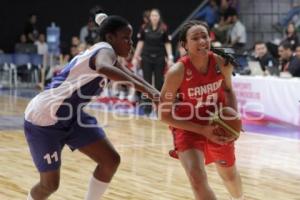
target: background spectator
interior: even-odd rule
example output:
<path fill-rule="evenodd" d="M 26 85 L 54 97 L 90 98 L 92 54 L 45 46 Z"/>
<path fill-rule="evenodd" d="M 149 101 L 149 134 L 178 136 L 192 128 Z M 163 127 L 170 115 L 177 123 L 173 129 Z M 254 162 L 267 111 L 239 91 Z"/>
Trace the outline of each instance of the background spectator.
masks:
<path fill-rule="evenodd" d="M 282 71 L 284 72 L 288 72 L 294 77 L 300 77 L 300 59 L 293 55 L 293 52 L 291 44 L 287 42 L 285 42 L 281 44 L 280 43 L 278 51 L 279 50 L 280 59 L 282 63 Z"/>
<path fill-rule="evenodd" d="M 141 25 L 140 29 L 144 27 L 145 26 L 150 23 L 150 14 L 151 10 L 146 10 L 143 12 L 143 16 Z"/>
<path fill-rule="evenodd" d="M 28 42 L 33 43 L 38 39 L 39 33 L 40 32 L 38 27 L 37 24 L 37 15 L 35 14 L 30 14 L 28 20 L 25 25 L 24 30 L 24 32 L 27 38 Z"/>
<path fill-rule="evenodd" d="M 48 46 L 46 42 L 45 35 L 46 34 L 41 33 L 38 38 L 38 40 L 34 43 L 37 47 L 37 53 L 41 55 L 45 55 L 44 56 L 48 54 Z"/>
<path fill-rule="evenodd" d="M 152 77 L 154 74 L 154 84 L 156 89 L 160 90 L 162 86 L 164 79 L 164 72 L 167 63 L 169 66 L 173 64 L 173 59 L 171 41 L 171 37 L 168 32 L 167 25 L 162 21 L 160 11 L 157 9 L 152 9 L 150 15 L 150 23 L 143 27 L 138 34 L 138 41 L 135 53 L 132 62 L 133 66 L 136 67 L 141 59 L 141 65 L 143 72 L 143 77 L 148 83 L 152 84 Z M 147 114 L 151 114 L 151 106 L 145 106 L 144 112 Z M 167 55 L 168 61 L 166 64 L 166 56 Z"/>
<path fill-rule="evenodd" d="M 286 41 L 290 43 L 292 47 L 293 52 L 294 51 L 298 45 L 299 44 L 299 40 L 297 35 L 297 31 L 295 26 L 294 23 L 289 23 L 286 30 L 286 35 L 282 42 L 285 42 Z"/>
<path fill-rule="evenodd" d="M 150 15 L 150 23 L 143 27 L 138 34 L 138 41 L 136 49 L 132 63 L 135 67 L 138 63 L 138 60 L 141 59 L 141 65 L 143 72 L 144 79 L 148 82 L 152 84 L 152 76 L 154 73 L 155 82 L 155 86 L 159 91 L 161 88 L 163 83 L 164 71 L 166 64 L 165 57 L 167 52 L 168 62 L 169 65 L 173 63 L 173 59 L 171 43 L 171 37 L 168 32 L 166 24 L 162 21 L 160 13 L 158 9 L 152 9 Z"/>
<path fill-rule="evenodd" d="M 228 42 L 229 46 L 230 46 L 236 50 L 240 51 L 242 52 L 246 44 L 247 37 L 246 34 L 246 29 L 244 25 L 242 24 L 237 15 L 237 11 L 235 9 L 231 8 L 232 9 L 228 9 L 227 14 L 228 19 L 232 26 L 228 31 L 229 40 Z"/>
<path fill-rule="evenodd" d="M 296 49 L 295 54 L 298 59 L 300 59 L 300 46 L 297 46 Z"/>
<path fill-rule="evenodd" d="M 89 16 L 87 24 L 81 28 L 80 33 L 80 41 L 83 43 L 85 43 L 90 46 L 94 44 L 97 40 L 98 35 L 96 31 L 97 26 L 94 19 L 96 14 L 99 13 L 103 12 L 103 10 L 100 6 L 96 6 L 89 10 Z"/>
<path fill-rule="evenodd" d="M 255 47 L 254 45 L 255 56 L 258 61 L 259 61 L 261 68 L 264 72 L 265 75 L 279 75 L 278 64 L 277 60 L 269 53 L 267 48 L 266 43 L 258 41 L 260 42 L 256 42 Z"/>

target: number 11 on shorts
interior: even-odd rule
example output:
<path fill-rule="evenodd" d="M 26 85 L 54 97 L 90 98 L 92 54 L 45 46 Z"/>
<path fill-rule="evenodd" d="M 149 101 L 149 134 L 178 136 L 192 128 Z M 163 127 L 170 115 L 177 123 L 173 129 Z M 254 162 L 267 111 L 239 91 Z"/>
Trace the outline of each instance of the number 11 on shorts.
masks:
<path fill-rule="evenodd" d="M 50 153 L 48 153 L 43 157 L 47 162 L 49 165 L 52 164 L 52 160 L 54 160 L 54 162 L 58 162 L 58 154 L 56 150 L 51 156 Z"/>

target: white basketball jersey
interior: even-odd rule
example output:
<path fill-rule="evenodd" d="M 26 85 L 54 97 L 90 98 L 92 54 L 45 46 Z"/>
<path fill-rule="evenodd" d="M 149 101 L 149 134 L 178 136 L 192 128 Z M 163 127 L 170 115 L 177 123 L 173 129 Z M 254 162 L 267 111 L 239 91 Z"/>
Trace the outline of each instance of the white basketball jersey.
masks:
<path fill-rule="evenodd" d="M 53 77 L 51 83 L 47 86 L 45 90 L 32 99 L 25 110 L 25 120 L 26 120 L 36 125 L 45 126 L 53 125 L 60 119 L 68 120 L 74 118 L 79 111 L 89 102 L 93 96 L 100 94 L 102 90 L 106 85 L 107 79 L 96 71 L 94 64 L 91 60 L 95 60 L 95 57 L 100 50 L 106 48 L 112 49 L 111 45 L 105 42 L 100 42 L 73 58 L 63 69 L 57 76 Z"/>

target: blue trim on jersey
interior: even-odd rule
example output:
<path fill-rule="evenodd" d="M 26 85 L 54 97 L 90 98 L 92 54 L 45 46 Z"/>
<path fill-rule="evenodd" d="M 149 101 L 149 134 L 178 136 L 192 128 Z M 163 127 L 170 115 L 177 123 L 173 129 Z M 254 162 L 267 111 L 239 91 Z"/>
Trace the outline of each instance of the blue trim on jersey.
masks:
<path fill-rule="evenodd" d="M 60 73 L 52 78 L 51 82 L 45 87 L 45 91 L 46 90 L 53 88 L 57 88 L 58 87 L 65 81 L 69 74 L 71 70 L 75 65 L 77 63 L 78 57 L 75 57 L 71 60 L 72 61 L 67 64 L 66 65 Z"/>

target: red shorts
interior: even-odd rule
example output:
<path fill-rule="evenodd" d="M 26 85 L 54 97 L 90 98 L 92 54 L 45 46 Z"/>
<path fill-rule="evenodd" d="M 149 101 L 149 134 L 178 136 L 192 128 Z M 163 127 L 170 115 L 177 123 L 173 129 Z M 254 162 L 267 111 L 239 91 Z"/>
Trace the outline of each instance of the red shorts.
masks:
<path fill-rule="evenodd" d="M 205 164 L 209 164 L 213 162 L 217 163 L 225 167 L 229 167 L 235 164 L 235 153 L 234 142 L 224 145 L 220 145 L 212 142 L 203 136 L 195 133 L 173 128 L 172 131 L 174 139 L 174 143 L 175 149 L 176 151 L 180 152 L 184 151 L 188 149 L 197 149 L 203 152 L 205 160 Z"/>

